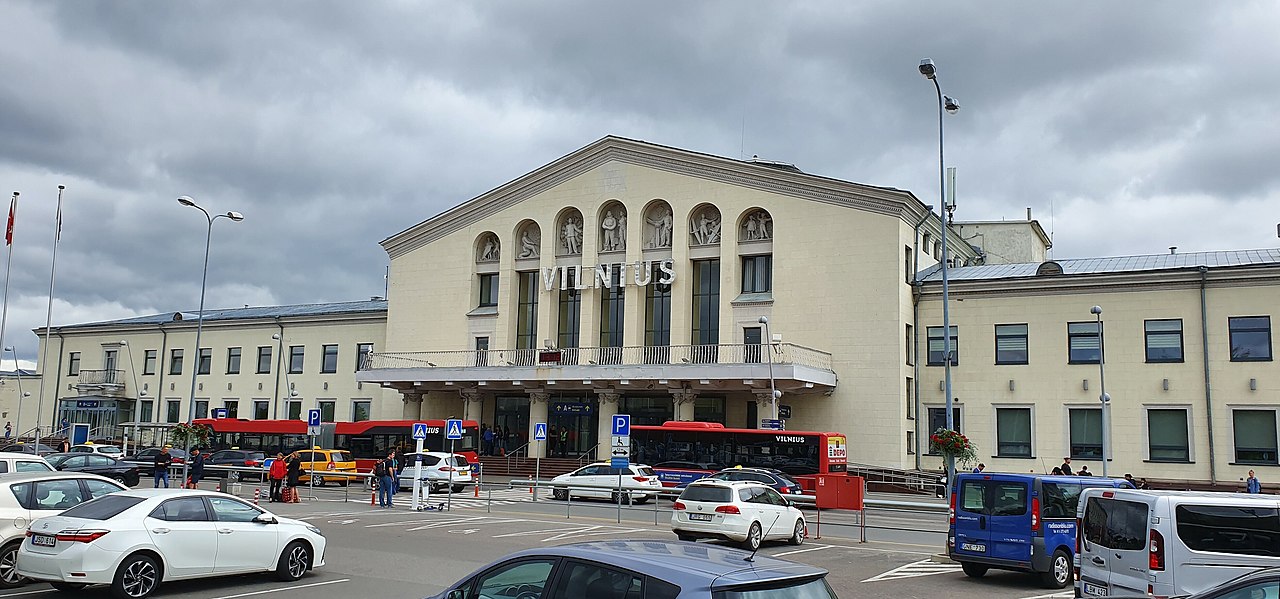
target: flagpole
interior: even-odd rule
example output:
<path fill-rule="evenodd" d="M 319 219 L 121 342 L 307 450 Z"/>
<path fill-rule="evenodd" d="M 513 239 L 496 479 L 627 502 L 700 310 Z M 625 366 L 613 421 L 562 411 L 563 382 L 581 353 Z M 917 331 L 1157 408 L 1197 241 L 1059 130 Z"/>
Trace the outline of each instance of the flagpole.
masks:
<path fill-rule="evenodd" d="M 8 252 L 5 282 L 3 296 L 3 306 L 0 310 L 0 349 L 4 348 L 4 338 L 7 322 L 7 303 L 11 271 L 12 257 L 13 252 L 12 247 L 14 221 L 19 195 L 19 191 L 14 191 L 11 204 L 6 232 L 6 244 Z M 16 351 L 14 355 L 15 371 L 18 370 Z M 0 353 L 0 361 L 4 354 Z M 19 408 L 21 404 L 21 398 L 19 398 Z"/>
<path fill-rule="evenodd" d="M 59 185 L 56 219 L 55 234 L 53 249 L 48 301 L 47 308 L 45 334 L 45 341 L 40 362 L 42 375 L 40 385 L 37 406 L 36 425 L 36 449 L 38 453 L 42 439 L 42 407 L 44 396 L 45 382 L 48 377 L 48 351 L 50 346 L 51 318 L 53 300 L 54 296 L 57 252 L 62 220 L 62 209 L 64 185 Z"/>

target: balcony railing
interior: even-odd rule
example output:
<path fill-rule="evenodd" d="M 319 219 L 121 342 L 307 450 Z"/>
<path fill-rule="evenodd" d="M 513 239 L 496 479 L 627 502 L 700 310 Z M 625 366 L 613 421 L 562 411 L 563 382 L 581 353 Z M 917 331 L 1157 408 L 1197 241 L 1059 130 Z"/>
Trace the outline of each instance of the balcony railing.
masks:
<path fill-rule="evenodd" d="M 361 370 L 435 368 L 498 367 L 625 366 L 642 365 L 686 365 L 766 364 L 771 360 L 766 352 L 772 351 L 772 363 L 779 365 L 792 365 L 832 371 L 832 359 L 829 353 L 789 343 L 781 343 L 773 345 L 750 344 L 597 347 L 548 349 L 522 349 L 368 353 Z"/>
<path fill-rule="evenodd" d="M 122 385 L 125 381 L 122 370 L 80 369 L 77 382 L 80 384 L 91 384 Z"/>

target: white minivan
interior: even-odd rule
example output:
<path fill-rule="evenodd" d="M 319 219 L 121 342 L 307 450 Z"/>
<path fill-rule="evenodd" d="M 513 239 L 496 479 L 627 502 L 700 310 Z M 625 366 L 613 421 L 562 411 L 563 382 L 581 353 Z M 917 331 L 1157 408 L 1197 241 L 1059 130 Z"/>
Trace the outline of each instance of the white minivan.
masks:
<path fill-rule="evenodd" d="M 1197 593 L 1259 568 L 1280 566 L 1280 496 L 1229 493 L 1092 488 L 1083 490 L 1077 507 L 1076 597 L 1148 595 L 1166 597 Z"/>

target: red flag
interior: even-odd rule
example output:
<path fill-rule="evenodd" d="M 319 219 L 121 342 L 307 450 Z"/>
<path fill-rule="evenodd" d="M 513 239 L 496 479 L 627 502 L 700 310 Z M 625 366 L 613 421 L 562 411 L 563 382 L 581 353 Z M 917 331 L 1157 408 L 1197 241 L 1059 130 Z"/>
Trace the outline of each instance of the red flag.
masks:
<path fill-rule="evenodd" d="M 6 245 L 12 245 L 13 232 L 16 208 L 17 195 L 16 192 L 11 200 L 11 202 L 8 219 L 5 239 L 6 241 Z"/>

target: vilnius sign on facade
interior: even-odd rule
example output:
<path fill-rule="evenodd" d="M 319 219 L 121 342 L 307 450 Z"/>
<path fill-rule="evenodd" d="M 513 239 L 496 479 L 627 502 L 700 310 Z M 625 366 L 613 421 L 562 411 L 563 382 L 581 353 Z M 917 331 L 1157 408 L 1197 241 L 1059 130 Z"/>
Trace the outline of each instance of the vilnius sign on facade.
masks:
<path fill-rule="evenodd" d="M 653 282 L 655 263 L 661 275 L 655 283 L 666 285 L 672 284 L 676 279 L 673 259 L 657 261 L 638 261 L 631 263 L 602 264 L 594 268 L 594 276 L 583 276 L 584 267 L 580 265 L 571 266 L 545 267 L 541 269 L 542 282 L 547 292 L 557 288 L 557 277 L 559 281 L 558 289 L 562 290 L 573 289 L 582 290 L 590 288 L 614 288 L 614 273 L 618 272 L 617 285 L 624 286 L 630 284 L 643 288 Z M 627 276 L 628 269 L 634 274 L 631 278 Z"/>

